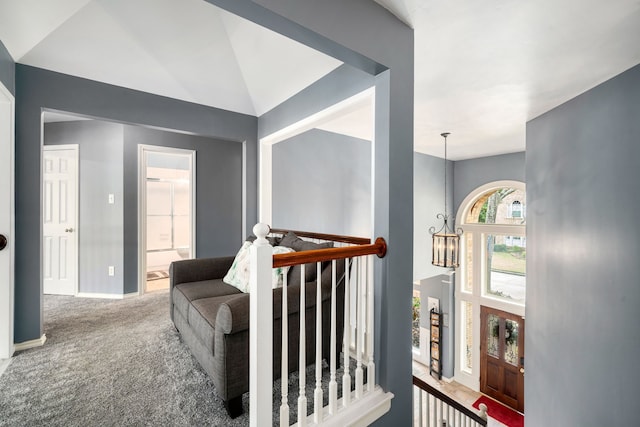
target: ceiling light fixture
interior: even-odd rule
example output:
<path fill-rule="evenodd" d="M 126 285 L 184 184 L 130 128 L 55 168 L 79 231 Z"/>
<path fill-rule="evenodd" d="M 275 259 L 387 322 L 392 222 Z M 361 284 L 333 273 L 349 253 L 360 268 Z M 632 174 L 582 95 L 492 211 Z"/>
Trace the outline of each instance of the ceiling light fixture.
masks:
<path fill-rule="evenodd" d="M 436 218 L 442 218 L 444 222 L 441 228 L 437 232 L 435 227 L 430 227 L 429 232 L 432 236 L 432 264 L 436 266 L 448 268 L 457 268 L 459 265 L 459 246 L 460 236 L 463 232 L 462 228 L 457 228 L 455 232 L 448 226 L 449 216 L 447 212 L 447 138 L 451 133 L 445 132 L 440 135 L 444 138 L 445 151 L 444 156 L 445 163 L 444 174 L 444 206 L 445 204 L 444 214 L 439 213 Z"/>

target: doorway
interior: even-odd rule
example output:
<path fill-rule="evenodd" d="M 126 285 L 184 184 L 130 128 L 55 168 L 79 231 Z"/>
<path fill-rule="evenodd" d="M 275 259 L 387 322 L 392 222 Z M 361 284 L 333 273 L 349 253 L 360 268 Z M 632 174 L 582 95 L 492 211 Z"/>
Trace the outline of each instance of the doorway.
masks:
<path fill-rule="evenodd" d="M 43 210 L 42 214 L 43 222 L 43 294 L 76 295 L 78 291 L 78 210 L 78 145 L 71 145 L 43 146 Z"/>
<path fill-rule="evenodd" d="M 140 168 L 140 230 L 143 234 L 140 239 L 142 256 L 141 273 L 142 292 L 149 292 L 169 289 L 169 267 L 172 261 L 195 258 L 195 151 L 191 150 L 152 146 L 139 146 Z"/>
<path fill-rule="evenodd" d="M 14 353 L 14 329 L 13 325 L 14 309 L 14 194 L 14 98 L 1 82 L 0 85 L 0 359 L 9 359 Z"/>
<path fill-rule="evenodd" d="M 485 306 L 481 306 L 481 328 L 480 391 L 485 394 L 513 408 L 522 413 L 524 412 L 524 319 L 520 316 Z"/>

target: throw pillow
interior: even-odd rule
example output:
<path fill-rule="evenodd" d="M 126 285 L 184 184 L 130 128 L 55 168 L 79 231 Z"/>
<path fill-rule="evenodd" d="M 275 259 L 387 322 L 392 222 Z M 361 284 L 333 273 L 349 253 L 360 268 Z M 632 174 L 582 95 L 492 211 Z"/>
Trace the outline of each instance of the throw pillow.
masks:
<path fill-rule="evenodd" d="M 223 279 L 224 282 L 235 287 L 241 291 L 247 293 L 251 290 L 249 289 L 250 271 L 250 252 L 251 242 L 246 241 L 239 250 L 235 258 L 231 267 Z M 283 274 L 287 274 L 289 267 L 272 268 L 272 288 L 282 286 L 283 278 Z M 277 246 L 273 248 L 273 254 L 294 252 L 291 248 L 281 246 Z"/>
<path fill-rule="evenodd" d="M 280 245 L 292 248 L 296 251 L 303 251 L 332 248 L 334 246 L 333 242 L 316 243 L 308 241 L 302 239 L 292 232 L 288 232 L 280 241 Z M 288 277 L 288 286 L 300 285 L 301 267 L 300 265 L 295 265 L 290 270 Z M 315 263 L 305 264 L 305 283 L 311 282 L 317 279 L 317 267 Z M 323 270 L 325 266 L 323 263 Z"/>
<path fill-rule="evenodd" d="M 279 245 L 282 238 L 283 237 L 277 236 L 268 236 L 266 237 L 270 245 L 274 247 Z M 249 242 L 253 242 L 258 238 L 254 235 L 249 235 L 245 240 Z"/>

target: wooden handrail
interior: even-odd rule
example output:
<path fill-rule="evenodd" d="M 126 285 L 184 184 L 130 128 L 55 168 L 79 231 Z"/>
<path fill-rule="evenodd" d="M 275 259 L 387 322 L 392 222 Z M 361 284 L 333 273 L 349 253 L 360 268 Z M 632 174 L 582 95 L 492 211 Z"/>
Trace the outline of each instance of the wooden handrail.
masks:
<path fill-rule="evenodd" d="M 413 375 L 413 384 L 421 389 L 434 396 L 441 401 L 457 410 L 469 418 L 470 418 L 478 423 L 482 426 L 487 426 L 487 420 L 483 418 L 474 411 L 462 404 L 456 401 L 439 390 L 433 387 L 421 379 Z"/>
<path fill-rule="evenodd" d="M 366 245 L 371 243 L 371 239 L 367 238 L 355 237 L 349 236 L 328 234 L 311 232 L 293 230 L 272 228 L 270 231 L 272 233 L 285 235 L 290 231 L 294 233 L 300 237 L 330 241 L 339 242 L 357 245 Z"/>
<path fill-rule="evenodd" d="M 387 247 L 386 242 L 383 237 L 378 237 L 374 244 L 364 244 L 352 246 L 304 251 L 281 254 L 277 254 L 273 256 L 273 268 L 318 262 L 321 262 L 367 255 L 375 254 L 382 259 L 386 254 Z"/>

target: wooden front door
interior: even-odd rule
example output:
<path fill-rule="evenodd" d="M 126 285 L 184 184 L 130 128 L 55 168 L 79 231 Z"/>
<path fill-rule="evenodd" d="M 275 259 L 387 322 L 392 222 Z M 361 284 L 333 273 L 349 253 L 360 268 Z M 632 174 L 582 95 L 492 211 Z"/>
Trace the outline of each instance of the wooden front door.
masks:
<path fill-rule="evenodd" d="M 520 316 L 487 307 L 481 305 L 481 344 L 480 391 L 485 394 L 519 411 L 524 413 L 524 319 Z"/>

